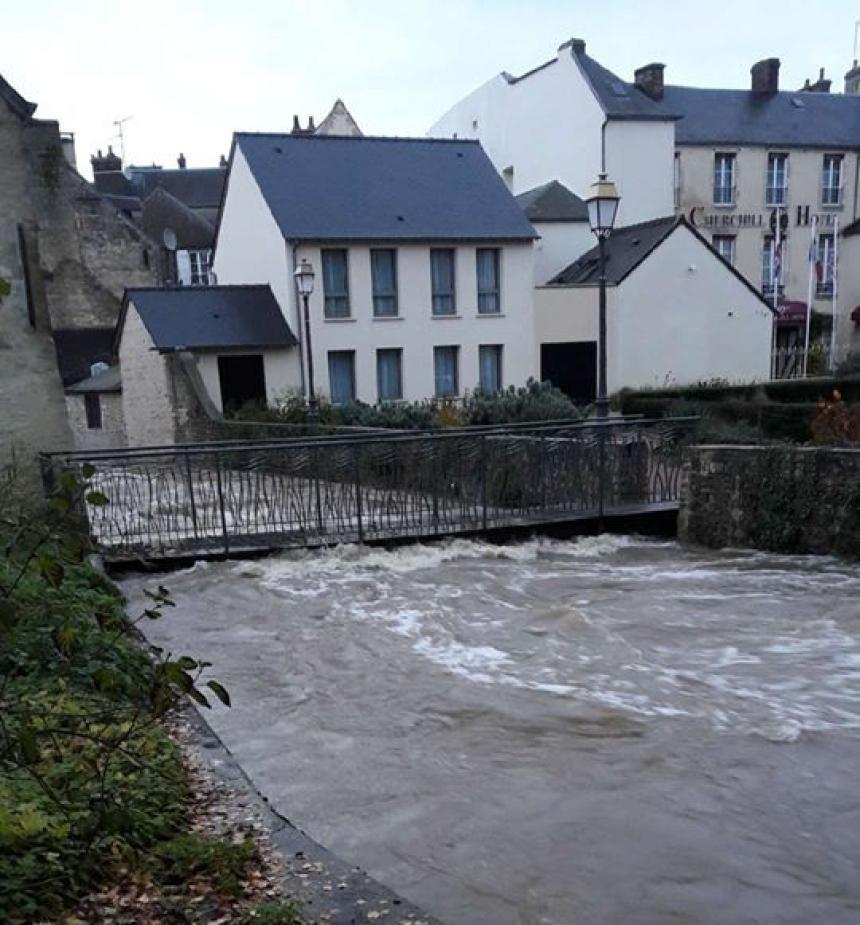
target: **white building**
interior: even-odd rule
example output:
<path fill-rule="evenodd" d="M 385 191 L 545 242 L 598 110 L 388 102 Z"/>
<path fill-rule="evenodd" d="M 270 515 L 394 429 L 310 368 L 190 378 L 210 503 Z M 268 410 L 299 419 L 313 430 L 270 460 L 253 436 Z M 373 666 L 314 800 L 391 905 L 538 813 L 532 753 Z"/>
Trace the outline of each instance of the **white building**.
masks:
<path fill-rule="evenodd" d="M 608 171 L 622 195 L 618 223 L 630 224 L 673 212 L 671 164 L 674 150 L 674 114 L 648 95 L 653 64 L 637 71 L 635 86 L 625 82 L 587 55 L 584 40 L 572 39 L 559 47 L 556 57 L 516 78 L 504 71 L 458 102 L 428 130 L 433 138 L 477 138 L 515 195 L 555 180 L 583 198 L 600 170 Z"/>
<path fill-rule="evenodd" d="M 685 219 L 671 216 L 617 229 L 606 243 L 607 311 L 607 389 L 610 394 L 622 388 L 658 387 L 718 379 L 741 383 L 768 379 L 773 311 L 761 295 L 740 273 L 732 269 Z M 541 375 L 584 402 L 593 400 L 595 392 L 598 321 L 599 255 L 594 247 L 536 291 L 535 304 L 537 335 L 541 350 Z"/>
<path fill-rule="evenodd" d="M 234 139 L 213 264 L 219 283 L 268 283 L 290 327 L 300 334 L 301 347 L 289 355 L 287 378 L 296 389 L 307 385 L 307 343 L 312 343 L 315 390 L 337 402 L 453 397 L 478 387 L 488 390 L 522 384 L 538 371 L 532 310 L 533 230 L 478 144 L 472 141 L 294 135 L 237 134 Z M 309 260 L 317 275 L 310 301 L 310 338 L 305 330 L 293 273 L 302 259 Z"/>

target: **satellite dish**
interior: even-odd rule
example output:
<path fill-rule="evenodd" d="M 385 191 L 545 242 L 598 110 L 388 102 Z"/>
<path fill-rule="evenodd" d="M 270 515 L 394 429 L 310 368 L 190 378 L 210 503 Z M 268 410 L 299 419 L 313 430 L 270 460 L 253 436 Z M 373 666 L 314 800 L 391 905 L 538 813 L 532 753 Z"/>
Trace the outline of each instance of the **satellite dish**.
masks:
<path fill-rule="evenodd" d="M 163 242 L 165 247 L 172 252 L 177 249 L 177 237 L 175 232 L 170 228 L 168 227 L 163 230 Z"/>

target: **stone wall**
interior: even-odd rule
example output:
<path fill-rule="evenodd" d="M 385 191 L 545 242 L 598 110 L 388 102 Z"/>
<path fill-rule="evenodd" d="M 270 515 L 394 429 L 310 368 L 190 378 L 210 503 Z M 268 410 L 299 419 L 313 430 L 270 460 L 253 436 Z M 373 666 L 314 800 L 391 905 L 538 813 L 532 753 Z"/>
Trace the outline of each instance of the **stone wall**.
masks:
<path fill-rule="evenodd" d="M 860 559 L 860 449 L 779 445 L 773 446 L 692 446 L 684 463 L 678 529 L 681 540 L 711 547 L 749 547 L 787 553 L 834 553 Z"/>
<path fill-rule="evenodd" d="M 57 369 L 52 333 L 56 329 L 114 325 L 117 318 L 124 286 L 155 285 L 157 256 L 150 241 L 107 202 L 71 167 L 63 154 L 58 123 L 17 113 L 0 98 L 0 277 L 11 284 L 11 293 L 0 301 L 0 468 L 15 454 L 21 468 L 29 468 L 38 449 L 72 447 L 63 389 Z"/>
<path fill-rule="evenodd" d="M 92 450 L 109 449 L 126 446 L 126 435 L 121 392 L 103 392 L 98 394 L 101 408 L 101 428 L 92 429 L 87 426 L 86 407 L 84 394 L 72 393 L 66 395 L 67 414 L 76 450 Z"/>

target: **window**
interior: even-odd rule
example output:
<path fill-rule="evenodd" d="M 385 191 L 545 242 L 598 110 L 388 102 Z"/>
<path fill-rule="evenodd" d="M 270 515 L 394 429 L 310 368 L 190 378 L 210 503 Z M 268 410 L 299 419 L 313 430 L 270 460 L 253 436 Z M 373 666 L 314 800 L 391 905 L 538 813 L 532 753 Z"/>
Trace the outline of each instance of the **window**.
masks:
<path fill-rule="evenodd" d="M 776 288 L 780 297 L 783 293 L 783 282 L 784 276 L 782 262 L 784 251 L 784 238 L 777 249 L 773 236 L 766 236 L 763 242 L 762 259 L 762 292 L 765 296 L 772 297 Z"/>
<path fill-rule="evenodd" d="M 496 314 L 500 312 L 500 251 L 496 248 L 479 248 L 476 252 L 476 259 L 478 302 L 478 314 Z"/>
<path fill-rule="evenodd" d="M 446 248 L 444 249 L 431 249 L 432 314 L 437 316 L 454 315 L 456 311 L 455 290 L 455 249 Z"/>
<path fill-rule="evenodd" d="M 823 296 L 833 295 L 835 272 L 835 260 L 836 260 L 834 235 L 830 233 L 818 234 L 815 270 L 816 274 L 816 295 Z"/>
<path fill-rule="evenodd" d="M 103 425 L 102 420 L 102 412 L 99 393 L 87 392 L 84 396 L 87 429 L 102 429 Z"/>
<path fill-rule="evenodd" d="M 434 348 L 434 361 L 435 395 L 441 398 L 457 396 L 459 392 L 458 377 L 458 368 L 459 346 L 439 346 Z"/>
<path fill-rule="evenodd" d="M 398 313 L 396 263 L 396 251 L 392 249 L 371 249 L 371 267 L 373 302 L 373 312 L 375 317 L 396 317 Z"/>
<path fill-rule="evenodd" d="M 681 207 L 681 157 L 680 152 L 676 151 L 674 155 L 673 188 L 674 192 L 674 205 L 676 209 Z"/>
<path fill-rule="evenodd" d="M 734 205 L 735 191 L 735 155 L 731 153 L 716 153 L 714 157 L 714 205 L 720 205 L 729 206 Z"/>
<path fill-rule="evenodd" d="M 348 284 L 348 262 L 346 249 L 323 249 L 322 254 L 323 284 L 324 294 L 324 317 L 328 319 L 335 318 L 350 318 L 350 310 Z"/>
<path fill-rule="evenodd" d="M 787 204 L 788 182 L 788 154 L 769 153 L 768 157 L 766 181 L 766 206 L 783 206 Z"/>
<path fill-rule="evenodd" d="M 502 355 L 503 349 L 502 345 L 480 345 L 479 350 L 479 388 L 482 393 L 495 393 L 500 391 L 502 387 Z"/>
<path fill-rule="evenodd" d="M 328 356 L 328 363 L 331 401 L 335 404 L 342 404 L 351 402 L 355 400 L 355 351 L 329 351 Z"/>
<path fill-rule="evenodd" d="M 842 202 L 842 170 L 843 156 L 839 154 L 824 154 L 823 159 L 822 186 L 822 204 L 828 206 L 840 206 Z"/>
<path fill-rule="evenodd" d="M 188 254 L 190 265 L 190 285 L 195 286 L 204 286 L 210 284 L 210 259 L 211 251 L 207 249 L 203 250 L 189 250 Z"/>
<path fill-rule="evenodd" d="M 377 386 L 379 401 L 402 400 L 402 349 L 377 349 Z"/>
<path fill-rule="evenodd" d="M 712 240 L 713 246 L 724 260 L 733 265 L 735 258 L 735 237 L 730 235 L 713 235 Z"/>

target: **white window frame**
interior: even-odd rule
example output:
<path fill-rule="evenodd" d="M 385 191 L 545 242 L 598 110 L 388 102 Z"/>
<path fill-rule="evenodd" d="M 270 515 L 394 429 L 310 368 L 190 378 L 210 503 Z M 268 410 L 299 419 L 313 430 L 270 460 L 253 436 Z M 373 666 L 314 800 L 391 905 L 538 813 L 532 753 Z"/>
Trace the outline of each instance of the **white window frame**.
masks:
<path fill-rule="evenodd" d="M 715 207 L 730 208 L 735 206 L 736 194 L 737 159 L 735 152 L 717 151 L 714 155 L 713 186 L 713 203 Z M 728 199 L 718 199 L 718 190 L 728 190 Z M 728 180 L 728 183 L 722 182 L 718 185 L 718 177 L 723 181 Z"/>
<path fill-rule="evenodd" d="M 712 237 L 712 245 L 722 258 L 727 261 L 730 265 L 734 266 L 736 251 L 736 235 L 713 234 Z M 724 245 L 728 245 L 725 249 L 724 250 Z"/>
<path fill-rule="evenodd" d="M 833 288 L 836 269 L 831 259 L 836 245 L 834 232 L 823 232 L 818 234 L 816 244 L 816 261 L 820 261 L 822 266 L 822 277 L 820 282 L 816 279 L 816 288 L 815 293 L 817 297 L 830 298 L 833 294 Z"/>
<path fill-rule="evenodd" d="M 457 398 L 460 393 L 460 345 L 435 345 L 433 349 L 434 389 L 434 394 L 436 398 L 445 399 L 450 399 Z M 437 366 L 437 359 L 443 349 L 445 351 L 453 351 L 454 364 L 453 365 L 453 391 L 445 392 L 439 390 L 439 372 Z"/>
<path fill-rule="evenodd" d="M 768 152 L 767 159 L 765 193 L 765 204 L 769 207 L 784 207 L 788 204 L 789 182 L 789 155 L 784 152 Z"/>
<path fill-rule="evenodd" d="M 828 152 L 823 154 L 822 161 L 821 192 L 821 205 L 826 208 L 841 208 L 843 204 L 844 182 L 844 154 Z M 829 192 L 831 199 L 827 201 Z M 835 200 L 832 196 L 835 191 Z M 832 169 L 835 164 L 837 169 Z"/>
<path fill-rule="evenodd" d="M 682 174 L 681 153 L 676 150 L 674 154 L 673 171 L 673 187 L 674 205 L 677 210 L 681 205 L 682 179 Z"/>
<path fill-rule="evenodd" d="M 398 401 L 403 399 L 403 348 L 377 348 L 376 353 L 377 397 L 379 402 Z M 398 393 L 395 395 L 382 395 L 382 387 L 381 362 L 384 357 L 392 357 L 396 360 Z"/>
<path fill-rule="evenodd" d="M 479 361 L 478 365 L 479 371 L 479 391 L 485 394 L 497 394 L 504 389 L 503 379 L 504 365 L 504 344 L 483 344 L 478 347 L 479 353 Z M 494 358 L 496 370 L 497 386 L 495 389 L 489 389 L 485 387 L 485 383 L 481 381 L 481 375 L 483 371 L 483 364 L 482 360 L 486 351 L 491 351 Z"/>

